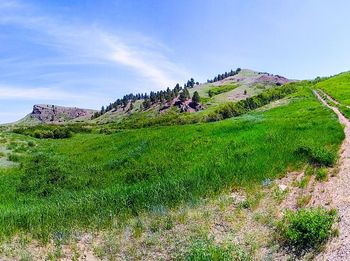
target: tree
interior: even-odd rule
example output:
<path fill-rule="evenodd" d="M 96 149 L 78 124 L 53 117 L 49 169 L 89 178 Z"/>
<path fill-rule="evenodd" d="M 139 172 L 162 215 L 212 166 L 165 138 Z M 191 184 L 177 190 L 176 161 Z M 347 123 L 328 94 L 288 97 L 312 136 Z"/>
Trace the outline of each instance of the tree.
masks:
<path fill-rule="evenodd" d="M 197 91 L 195 91 L 192 97 L 192 102 L 195 104 L 201 103 L 200 102 L 201 99 Z"/>
<path fill-rule="evenodd" d="M 182 102 L 185 102 L 186 100 L 187 99 L 185 94 L 184 91 L 182 91 L 179 96 L 179 100 Z"/>
<path fill-rule="evenodd" d="M 185 95 L 186 99 L 189 99 L 190 98 L 190 94 L 188 90 L 188 88 L 184 88 L 183 92 Z"/>
<path fill-rule="evenodd" d="M 151 102 L 148 98 L 144 100 L 143 103 L 143 108 L 146 110 L 150 108 L 151 106 Z"/>

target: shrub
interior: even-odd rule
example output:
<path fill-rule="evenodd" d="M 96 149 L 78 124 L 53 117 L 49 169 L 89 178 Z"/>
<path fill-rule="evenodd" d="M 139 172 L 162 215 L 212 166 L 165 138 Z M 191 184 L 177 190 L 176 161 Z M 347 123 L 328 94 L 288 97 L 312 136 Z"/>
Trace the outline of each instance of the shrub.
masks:
<path fill-rule="evenodd" d="M 26 135 L 34 137 L 40 139 L 50 139 L 48 138 L 59 139 L 70 138 L 72 135 L 72 133 L 91 133 L 92 129 L 88 126 L 86 126 L 79 124 L 62 125 L 58 125 L 40 124 L 42 125 L 38 125 L 29 127 L 20 127 L 13 130 L 14 133 Z"/>
<path fill-rule="evenodd" d="M 28 141 L 27 143 L 29 147 L 34 147 L 35 145 L 36 144 L 32 141 Z"/>
<path fill-rule="evenodd" d="M 53 130 L 53 138 L 57 139 L 70 138 L 72 136 L 72 132 L 67 128 L 57 128 Z"/>
<path fill-rule="evenodd" d="M 284 217 L 277 225 L 277 233 L 284 243 L 295 250 L 300 253 L 301 251 L 306 250 L 318 248 L 329 239 L 332 233 L 332 227 L 335 221 L 336 217 L 336 211 L 334 210 L 328 211 L 322 208 L 312 208 L 308 209 L 301 209 L 296 212 L 288 211 Z"/>
<path fill-rule="evenodd" d="M 319 168 L 318 170 L 317 168 L 316 175 L 316 180 L 321 181 L 327 181 L 328 177 L 328 170 L 325 168 Z"/>
<path fill-rule="evenodd" d="M 99 132 L 101 133 L 99 134 L 104 134 L 108 135 L 113 133 L 113 131 L 109 128 L 103 127 L 105 128 L 101 128 Z"/>
<path fill-rule="evenodd" d="M 295 152 L 296 154 L 307 158 L 309 162 L 309 163 L 318 166 L 324 166 L 329 167 L 333 166 L 336 160 L 336 155 L 333 153 L 325 149 L 321 148 L 314 148 L 306 145 L 302 145 L 297 148 Z"/>

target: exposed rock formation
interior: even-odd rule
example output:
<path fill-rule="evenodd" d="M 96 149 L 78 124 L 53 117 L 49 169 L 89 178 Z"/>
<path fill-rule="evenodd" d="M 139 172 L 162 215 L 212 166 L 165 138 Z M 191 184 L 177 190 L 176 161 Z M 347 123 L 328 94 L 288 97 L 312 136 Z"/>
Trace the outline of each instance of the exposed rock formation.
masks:
<path fill-rule="evenodd" d="M 52 105 L 47 105 L 42 104 L 38 105 L 34 105 L 33 110 L 29 117 L 37 120 L 44 123 L 61 123 L 74 120 L 85 120 L 91 118 L 95 110 L 77 108 L 75 107 L 67 107 Z"/>

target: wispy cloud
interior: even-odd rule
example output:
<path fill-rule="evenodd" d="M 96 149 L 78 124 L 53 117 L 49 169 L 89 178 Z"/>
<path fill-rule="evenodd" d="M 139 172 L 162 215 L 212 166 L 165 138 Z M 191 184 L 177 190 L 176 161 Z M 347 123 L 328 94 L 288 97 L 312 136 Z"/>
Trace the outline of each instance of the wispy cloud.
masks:
<path fill-rule="evenodd" d="M 75 94 L 63 90 L 52 88 L 44 88 L 30 87 L 26 86 L 26 87 L 2 86 L 0 84 L 0 100 L 14 100 L 18 101 L 25 100 L 42 100 L 59 101 L 68 100 L 70 101 L 78 98 L 80 99 L 84 97 L 88 98 L 79 94 Z"/>
<path fill-rule="evenodd" d="M 29 1 L 13 0 L 0 0 L 0 48 L 4 47 L 12 51 L 5 54 L 0 52 L 0 111 L 11 111 L 11 114 L 0 114 L 0 121 L 15 120 L 23 116 L 23 110 L 30 110 L 33 103 L 53 103 L 62 105 L 92 108 L 98 108 L 128 92 L 144 92 L 172 86 L 178 81 L 184 80 L 190 75 L 183 67 L 172 60 L 172 50 L 158 41 L 138 32 L 116 31 L 98 24 L 74 20 L 67 16 L 49 13 Z M 18 104 L 22 109 L 18 110 Z"/>
<path fill-rule="evenodd" d="M 178 64 L 171 61 L 162 53 L 168 51 L 162 45 L 144 36 L 137 36 L 128 37 L 126 33 L 120 34 L 109 32 L 95 25 L 79 25 L 69 24 L 38 13 L 34 7 L 26 5 L 18 1 L 14 1 L 5 2 L 0 0 L 0 24 L 5 25 L 14 25 L 38 33 L 41 37 L 36 36 L 32 40 L 38 44 L 47 46 L 60 52 L 70 59 L 74 57 L 76 61 L 80 61 L 83 63 L 100 63 L 113 64 L 129 68 L 139 75 L 154 83 L 158 88 L 167 86 L 175 83 L 176 78 L 186 73 Z"/>

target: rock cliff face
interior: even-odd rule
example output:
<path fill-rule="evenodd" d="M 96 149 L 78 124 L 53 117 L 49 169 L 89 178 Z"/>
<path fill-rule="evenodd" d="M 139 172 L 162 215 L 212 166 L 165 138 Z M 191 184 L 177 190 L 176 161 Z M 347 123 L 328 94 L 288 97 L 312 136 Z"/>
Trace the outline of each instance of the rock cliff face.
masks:
<path fill-rule="evenodd" d="M 31 119 L 32 118 L 44 123 L 63 123 L 68 121 L 77 120 L 83 120 L 90 119 L 94 112 L 97 112 L 94 110 L 77 108 L 73 107 L 65 107 L 61 106 L 51 105 L 38 104 L 33 106 L 33 112 L 29 115 Z"/>

